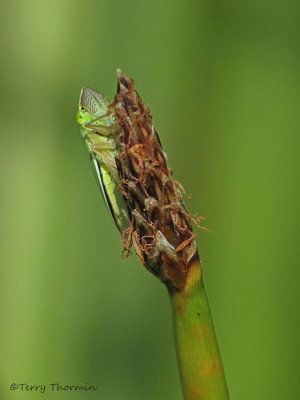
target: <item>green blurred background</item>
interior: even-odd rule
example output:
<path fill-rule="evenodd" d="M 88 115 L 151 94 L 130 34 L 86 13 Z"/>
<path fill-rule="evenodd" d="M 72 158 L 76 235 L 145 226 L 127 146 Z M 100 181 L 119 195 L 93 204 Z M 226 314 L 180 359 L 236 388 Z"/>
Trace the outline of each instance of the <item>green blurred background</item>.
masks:
<path fill-rule="evenodd" d="M 191 212 L 201 211 L 206 217 L 205 224 L 215 233 L 199 232 L 198 243 L 217 333 L 232 399 L 254 400 L 296 399 L 299 395 L 299 271 L 299 64 L 300 4 L 295 1 L 180 1 L 172 0 L 149 1 L 7 0 L 1 2 L 0 32 L 1 52 L 0 74 L 1 174 L 0 398 L 4 400 L 35 398 L 51 399 L 160 400 L 182 398 L 173 343 L 171 311 L 167 293 L 162 284 L 142 267 L 135 256 L 122 261 L 120 241 L 99 193 L 75 117 L 81 86 L 94 86 L 111 100 L 116 90 L 115 70 L 118 66 L 135 79 L 137 89 L 149 107 L 175 176 L 194 197 L 186 203 Z M 13 382 L 30 384 L 96 385 L 96 392 L 55 392 L 35 393 L 9 389 Z"/>

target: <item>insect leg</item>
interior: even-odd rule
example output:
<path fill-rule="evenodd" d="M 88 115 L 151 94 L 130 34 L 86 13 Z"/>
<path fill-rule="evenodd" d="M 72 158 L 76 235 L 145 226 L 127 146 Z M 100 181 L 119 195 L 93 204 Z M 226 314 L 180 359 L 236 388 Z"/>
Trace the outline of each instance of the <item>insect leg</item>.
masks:
<path fill-rule="evenodd" d="M 112 123 L 111 125 L 107 126 L 95 124 L 90 124 L 86 125 L 87 127 L 91 129 L 95 132 L 102 134 L 103 136 L 107 136 L 113 134 L 118 134 L 120 131 L 119 125 L 116 123 Z"/>
<path fill-rule="evenodd" d="M 120 129 L 118 123 L 112 121 L 109 125 L 105 125 L 95 124 L 97 121 L 109 116 L 108 112 L 107 112 L 103 114 L 102 114 L 91 121 L 85 124 L 84 123 L 84 127 L 91 129 L 105 136 L 107 136 L 111 134 L 116 134 L 120 132 Z"/>

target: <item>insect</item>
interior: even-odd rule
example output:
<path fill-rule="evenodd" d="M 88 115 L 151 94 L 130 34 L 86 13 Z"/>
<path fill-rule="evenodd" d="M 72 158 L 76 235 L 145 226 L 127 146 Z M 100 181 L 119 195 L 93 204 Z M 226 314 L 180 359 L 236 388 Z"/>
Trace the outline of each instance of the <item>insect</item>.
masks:
<path fill-rule="evenodd" d="M 101 94 L 91 88 L 83 88 L 80 93 L 79 106 L 77 113 L 77 121 L 80 126 L 82 135 L 89 152 L 97 180 L 102 191 L 104 199 L 117 228 L 121 234 L 128 225 L 128 218 L 121 192 L 118 189 L 119 178 L 115 158 L 117 148 L 116 139 L 120 131 L 119 126 L 112 115 L 108 115 L 108 104 Z"/>

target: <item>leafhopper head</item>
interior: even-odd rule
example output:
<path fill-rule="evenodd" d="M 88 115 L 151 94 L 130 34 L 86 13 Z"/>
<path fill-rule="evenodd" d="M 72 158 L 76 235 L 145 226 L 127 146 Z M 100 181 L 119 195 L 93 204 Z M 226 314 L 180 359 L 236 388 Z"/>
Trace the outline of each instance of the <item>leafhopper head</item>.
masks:
<path fill-rule="evenodd" d="M 96 117 L 106 114 L 107 110 L 107 104 L 105 100 L 102 95 L 95 90 L 91 88 L 83 88 L 80 95 L 79 104 L 82 109 L 86 111 L 93 116 Z"/>
<path fill-rule="evenodd" d="M 83 88 L 81 91 L 79 101 L 79 105 L 76 118 L 79 125 L 84 128 L 86 126 L 94 122 L 107 115 L 107 103 L 103 96 L 95 90 L 91 88 Z"/>

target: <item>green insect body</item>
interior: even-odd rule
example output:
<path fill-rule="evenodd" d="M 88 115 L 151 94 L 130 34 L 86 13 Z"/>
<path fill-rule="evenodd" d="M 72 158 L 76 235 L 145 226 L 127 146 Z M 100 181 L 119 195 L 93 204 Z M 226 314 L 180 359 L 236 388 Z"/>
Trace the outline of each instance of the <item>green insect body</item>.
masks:
<path fill-rule="evenodd" d="M 120 130 L 112 115 L 108 115 L 108 105 L 103 96 L 93 89 L 89 88 L 83 88 L 80 95 L 79 104 L 79 108 L 77 114 L 77 121 L 81 128 L 81 132 L 91 156 L 92 163 L 107 206 L 118 229 L 121 234 L 128 225 L 128 219 L 124 201 L 118 187 L 119 180 L 117 168 L 115 160 L 116 151 L 116 138 Z"/>

